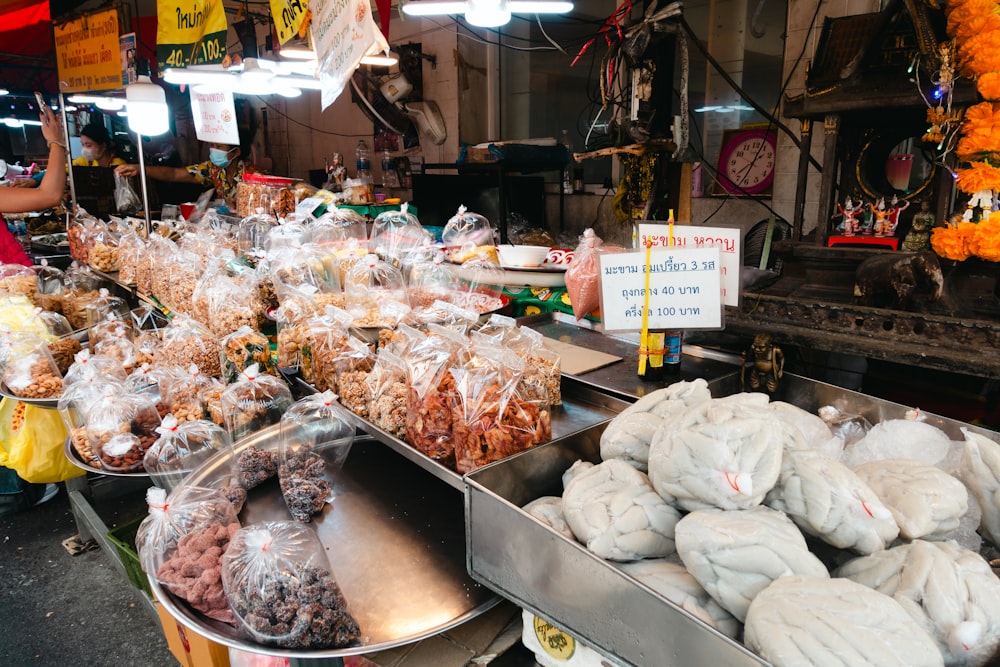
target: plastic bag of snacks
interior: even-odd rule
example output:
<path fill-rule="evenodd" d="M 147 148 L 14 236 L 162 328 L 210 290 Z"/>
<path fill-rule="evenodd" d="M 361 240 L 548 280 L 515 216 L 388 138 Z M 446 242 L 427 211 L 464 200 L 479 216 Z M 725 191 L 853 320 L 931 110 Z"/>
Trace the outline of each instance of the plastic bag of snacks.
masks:
<path fill-rule="evenodd" d="M 293 331 L 288 331 L 288 340 L 295 339 L 299 348 L 298 363 L 303 378 L 317 387 L 321 391 L 330 388 L 327 383 L 332 377 L 332 364 L 346 344 L 349 337 L 348 328 L 351 318 L 345 311 L 328 306 L 323 314 L 304 318 Z"/>
<path fill-rule="evenodd" d="M 275 218 L 263 212 L 257 212 L 246 216 L 240 222 L 236 234 L 237 254 L 248 260 L 254 265 L 265 255 L 265 244 L 268 233 L 278 223 Z"/>
<path fill-rule="evenodd" d="M 460 263 L 477 256 L 480 251 L 495 253 L 496 238 L 493 230 L 487 218 L 479 214 L 467 211 L 466 206 L 459 206 L 456 215 L 449 219 L 442 232 L 441 238 L 451 261 Z"/>
<path fill-rule="evenodd" d="M 521 377 L 518 387 L 518 395 L 524 400 L 539 400 L 551 405 L 561 405 L 561 359 L 558 353 L 544 347 L 544 337 L 541 333 L 527 327 L 520 327 L 515 330 L 517 334 L 516 338 L 508 340 L 507 344 L 525 360 L 525 370 Z"/>
<path fill-rule="evenodd" d="M 275 292 L 281 301 L 291 297 L 311 297 L 323 293 L 339 293 L 341 289 L 339 263 L 334 253 L 324 253 L 319 246 L 306 245 L 302 246 L 281 248 L 270 256 L 271 278 Z"/>
<path fill-rule="evenodd" d="M 175 242 L 166 239 L 166 243 L 151 245 L 156 258 L 155 263 L 150 268 L 153 272 L 151 280 L 151 294 L 163 302 L 170 302 L 173 288 L 172 281 L 172 267 L 177 256 L 181 254 Z"/>
<path fill-rule="evenodd" d="M 107 273 L 119 271 L 119 236 L 111 231 L 108 226 L 97 229 L 90 239 L 90 245 L 87 263 L 96 270 Z"/>
<path fill-rule="evenodd" d="M 167 284 L 166 291 L 156 291 L 157 296 L 172 309 L 177 312 L 192 314 L 192 297 L 196 284 L 205 271 L 206 265 L 204 258 L 191 252 L 180 250 L 160 269 L 167 275 Z"/>
<path fill-rule="evenodd" d="M 393 326 L 398 322 L 389 308 L 383 313 L 383 305 L 393 302 L 400 304 L 407 304 L 407 296 L 402 274 L 396 267 L 380 259 L 375 255 L 369 254 L 347 273 L 344 289 L 346 302 L 346 310 L 354 317 L 354 326 L 367 327 Z"/>
<path fill-rule="evenodd" d="M 101 397 L 89 403 L 85 414 L 88 442 L 100 460 L 103 468 L 117 472 L 136 472 L 142 470 L 144 454 L 158 436 L 156 429 L 161 423 L 159 414 L 151 399 L 137 395 L 127 395 L 107 389 Z"/>
<path fill-rule="evenodd" d="M 502 296 L 503 286 L 505 282 L 505 273 L 502 267 L 486 254 L 481 251 L 478 255 L 464 262 L 457 271 L 460 281 L 460 288 L 456 295 L 450 300 L 457 305 L 481 314 L 498 310 L 503 307 L 504 303 Z"/>
<path fill-rule="evenodd" d="M 190 316 L 199 322 L 206 324 L 210 322 L 209 310 L 211 295 L 221 286 L 227 283 L 229 279 L 224 265 L 220 261 L 209 262 L 205 270 L 198 279 L 192 291 Z"/>
<path fill-rule="evenodd" d="M 222 577 L 226 596 L 239 621 L 239 627 L 255 642 L 287 648 L 343 648 L 355 643 L 361 634 L 357 623 L 349 613 L 346 602 L 332 574 L 322 545 L 311 528 L 292 522 L 266 522 L 239 530 L 233 537 L 223 557 Z"/>
<path fill-rule="evenodd" d="M 93 468 L 101 469 L 100 459 L 89 443 L 86 431 L 86 415 L 91 403 L 107 393 L 122 393 L 126 390 L 120 382 L 103 378 L 90 367 L 80 380 L 71 385 L 67 385 L 57 404 L 58 411 L 69 435 L 71 444 L 82 461 Z"/>
<path fill-rule="evenodd" d="M 278 475 L 284 499 L 293 519 L 308 523 L 314 514 L 319 513 L 330 498 L 332 488 L 326 470 L 338 470 L 343 466 L 354 440 L 354 429 L 336 402 L 337 396 L 330 391 L 306 397 L 293 404 L 281 418 L 279 430 L 280 460 Z"/>
<path fill-rule="evenodd" d="M 89 325 L 88 340 L 92 348 L 109 339 L 124 337 L 131 339 L 134 335 L 134 328 L 130 318 L 123 319 L 118 311 L 112 311 L 103 316 L 103 318 Z M 98 313 L 94 317 L 102 317 Z"/>
<path fill-rule="evenodd" d="M 416 216 L 408 212 L 408 204 L 403 204 L 400 211 L 386 211 L 375 217 L 368 246 L 368 252 L 375 255 L 400 269 L 408 263 L 413 254 L 420 251 L 434 239 L 422 226 Z"/>
<path fill-rule="evenodd" d="M 63 378 L 48 349 L 46 341 L 37 335 L 28 333 L 11 333 L 4 340 L 10 347 L 2 367 L 2 379 L 8 390 L 15 396 L 34 399 L 59 397 L 63 390 Z"/>
<path fill-rule="evenodd" d="M 360 339 L 351 336 L 335 358 L 331 366 L 324 369 L 326 383 L 340 398 L 340 402 L 349 409 L 355 412 L 359 410 L 366 411 L 368 394 L 366 381 L 374 363 L 375 357 L 369 345 Z"/>
<path fill-rule="evenodd" d="M 190 317 L 177 314 L 162 335 L 162 342 L 157 363 L 187 367 L 192 363 L 196 365 L 204 376 L 218 377 L 221 373 L 219 340 L 209 328 Z"/>
<path fill-rule="evenodd" d="M 349 246 L 349 240 L 366 241 L 368 237 L 366 219 L 351 209 L 331 207 L 319 218 L 309 225 L 303 238 L 303 242 L 315 243 L 340 249 Z"/>
<path fill-rule="evenodd" d="M 603 241 L 595 234 L 593 230 L 588 228 L 584 233 L 574 253 L 574 258 L 565 272 L 566 285 L 573 309 L 573 313 L 578 321 L 600 306 L 600 265 L 598 248 L 602 245 Z"/>
<path fill-rule="evenodd" d="M 135 232 L 128 232 L 123 235 L 119 241 L 117 255 L 118 260 L 119 280 L 126 283 L 135 283 L 140 262 L 146 250 L 147 242 Z"/>
<path fill-rule="evenodd" d="M 64 377 L 64 384 L 67 388 L 80 379 L 87 379 L 88 373 L 92 373 L 103 378 L 124 382 L 128 374 L 124 370 L 118 360 L 100 355 L 93 355 L 85 349 L 77 353 L 72 364 Z"/>
<path fill-rule="evenodd" d="M 65 289 L 65 275 L 63 271 L 55 267 L 48 265 L 47 260 L 42 259 L 36 270 L 36 294 L 35 303 L 47 311 L 61 314 L 63 305 L 63 296 Z"/>
<path fill-rule="evenodd" d="M 106 337 L 95 346 L 95 354 L 115 359 L 120 363 L 124 372 L 131 373 L 137 364 L 138 353 L 135 346 L 129 337 L 126 329 L 122 327 L 115 330 L 114 334 Z"/>
<path fill-rule="evenodd" d="M 231 449 L 231 441 L 226 430 L 209 421 L 198 420 L 181 423 L 171 414 L 167 413 L 157 429 L 159 437 L 146 452 L 144 458 L 144 466 L 155 484 L 169 491 L 177 487 L 185 476 L 218 452 Z"/>
<path fill-rule="evenodd" d="M 266 253 L 271 254 L 283 248 L 295 248 L 303 246 L 306 228 L 302 223 L 286 221 L 284 224 L 280 224 L 272 228 L 268 231 L 264 241 L 264 248 Z"/>
<path fill-rule="evenodd" d="M 148 239 L 146 250 L 139 258 L 136 268 L 135 282 L 137 291 L 144 294 L 155 294 L 154 287 L 163 287 L 162 283 L 155 280 L 168 260 L 177 249 L 173 242 L 159 235 L 154 235 Z M 154 286 L 154 282 L 159 283 Z"/>
<path fill-rule="evenodd" d="M 264 311 L 262 303 L 257 299 L 256 278 L 252 275 L 237 277 L 222 277 L 214 283 L 214 289 L 208 293 L 208 322 L 212 330 L 219 336 L 225 336 L 242 327 L 260 329 L 264 322 Z"/>
<path fill-rule="evenodd" d="M 254 363 L 242 372 L 236 382 L 226 387 L 221 396 L 221 407 L 227 428 L 234 442 L 240 438 L 267 426 L 279 422 L 282 414 L 293 402 L 290 391 L 283 381 L 272 376 L 260 373 L 257 367 Z"/>
<path fill-rule="evenodd" d="M 240 525 L 232 504 L 220 491 L 190 485 L 167 497 L 164 489 L 153 487 L 147 491 L 149 514 L 140 525 L 136 535 L 136 543 L 142 568 L 167 590 L 188 602 L 192 608 L 213 619 L 231 624 L 235 622 L 223 589 L 221 573 L 221 561 L 233 535 L 239 530 Z"/>
<path fill-rule="evenodd" d="M 169 412 L 181 423 L 203 419 L 205 412 L 202 396 L 206 378 L 195 364 L 191 364 L 186 369 L 176 366 L 160 366 L 161 371 L 156 373 L 162 405 Z"/>
<path fill-rule="evenodd" d="M 431 258 L 415 262 L 410 269 L 407 294 L 415 319 L 420 322 L 427 322 L 436 321 L 437 314 L 433 307 L 436 301 L 445 302 L 450 302 L 461 289 L 462 284 L 450 269 L 444 265 L 444 255 L 440 252 L 436 252 Z"/>
<path fill-rule="evenodd" d="M 406 440 L 413 447 L 427 456 L 449 467 L 454 467 L 454 446 L 452 441 L 453 407 L 456 398 L 453 376 L 447 371 L 453 360 L 452 351 L 442 344 L 442 340 L 428 338 L 411 349 L 405 360 L 408 368 L 407 406 L 406 413 Z"/>
<path fill-rule="evenodd" d="M 67 236 L 71 258 L 83 264 L 87 264 L 91 237 L 102 226 L 101 222 L 81 209 L 72 219 L 67 230 Z"/>
<path fill-rule="evenodd" d="M 29 267 L 18 264 L 0 264 L 0 292 L 12 295 L 22 295 L 26 297 L 34 304 L 39 305 L 36 298 L 37 288 L 37 278 L 34 267 Z"/>
<path fill-rule="evenodd" d="M 260 371 L 271 375 L 277 375 L 277 371 L 272 357 L 268 337 L 245 325 L 240 327 L 230 334 L 222 338 L 221 342 L 222 358 L 221 356 L 222 378 L 225 383 L 231 383 L 235 381 L 241 372 L 253 364 L 257 364 Z"/>

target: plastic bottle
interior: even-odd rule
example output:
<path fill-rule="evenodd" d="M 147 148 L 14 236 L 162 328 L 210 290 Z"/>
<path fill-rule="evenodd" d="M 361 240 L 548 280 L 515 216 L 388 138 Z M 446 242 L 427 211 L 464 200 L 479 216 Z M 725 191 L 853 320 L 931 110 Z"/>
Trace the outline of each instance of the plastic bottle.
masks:
<path fill-rule="evenodd" d="M 374 185 L 371 168 L 371 152 L 369 147 L 365 140 L 361 139 L 358 143 L 356 149 L 356 178 L 366 184 L 368 191 L 368 202 L 372 201 L 374 197 Z"/>
<path fill-rule="evenodd" d="M 383 187 L 394 188 L 399 186 L 398 177 L 396 172 L 395 161 L 388 149 L 383 151 L 381 164 L 382 168 L 382 181 Z"/>
<path fill-rule="evenodd" d="M 648 332 L 647 336 L 646 349 L 640 349 L 640 355 L 646 355 L 647 359 L 644 369 L 638 376 L 653 381 L 680 375 L 683 331 L 660 330 Z"/>
<path fill-rule="evenodd" d="M 573 194 L 573 186 L 572 161 L 573 149 L 569 137 L 568 130 L 563 129 L 561 133 L 560 143 L 565 149 L 568 155 L 568 161 L 563 170 L 562 175 L 562 194 Z"/>

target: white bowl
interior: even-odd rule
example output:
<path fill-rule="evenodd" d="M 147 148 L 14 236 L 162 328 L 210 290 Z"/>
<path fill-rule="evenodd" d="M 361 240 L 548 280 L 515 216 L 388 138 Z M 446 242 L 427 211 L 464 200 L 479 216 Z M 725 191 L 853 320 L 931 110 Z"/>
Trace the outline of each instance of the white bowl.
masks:
<path fill-rule="evenodd" d="M 536 268 L 541 266 L 545 261 L 551 247 L 543 246 L 528 246 L 498 245 L 497 250 L 501 265 L 505 266 L 523 268 Z"/>

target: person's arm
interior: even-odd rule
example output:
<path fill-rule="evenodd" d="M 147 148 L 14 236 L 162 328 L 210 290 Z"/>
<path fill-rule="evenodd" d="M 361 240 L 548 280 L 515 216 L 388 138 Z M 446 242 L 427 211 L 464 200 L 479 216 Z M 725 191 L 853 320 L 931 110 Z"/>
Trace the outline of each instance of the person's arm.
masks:
<path fill-rule="evenodd" d="M 66 170 L 60 166 L 66 163 L 68 152 L 60 123 L 49 107 L 45 106 L 40 113 L 41 129 L 49 148 L 48 164 L 59 167 L 46 169 L 45 175 L 37 188 L 6 188 L 0 189 L 0 213 L 29 212 L 51 208 L 59 204 L 62 198 L 66 183 Z"/>
<path fill-rule="evenodd" d="M 145 166 L 145 172 L 148 177 L 153 179 L 162 181 L 199 184 L 201 182 L 185 168 L 181 167 L 151 166 Z M 140 171 L 138 164 L 126 164 L 115 167 L 115 173 L 128 177 L 138 175 Z"/>

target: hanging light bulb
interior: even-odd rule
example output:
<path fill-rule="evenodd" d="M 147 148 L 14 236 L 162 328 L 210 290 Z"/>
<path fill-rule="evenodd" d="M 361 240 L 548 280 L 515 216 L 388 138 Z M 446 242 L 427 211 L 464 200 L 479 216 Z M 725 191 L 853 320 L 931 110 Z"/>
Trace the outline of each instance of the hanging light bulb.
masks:
<path fill-rule="evenodd" d="M 139 75 L 136 82 L 126 86 L 126 91 L 128 122 L 130 129 L 138 134 L 148 136 L 155 136 L 165 133 L 169 128 L 169 109 L 166 102 L 164 90 L 152 82 L 148 75 Z"/>
<path fill-rule="evenodd" d="M 465 13 L 466 20 L 472 25 L 480 27 L 496 27 L 504 25 L 510 21 L 511 13 L 507 0 L 467 0 L 467 7 Z"/>

